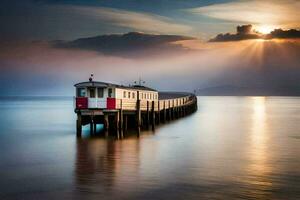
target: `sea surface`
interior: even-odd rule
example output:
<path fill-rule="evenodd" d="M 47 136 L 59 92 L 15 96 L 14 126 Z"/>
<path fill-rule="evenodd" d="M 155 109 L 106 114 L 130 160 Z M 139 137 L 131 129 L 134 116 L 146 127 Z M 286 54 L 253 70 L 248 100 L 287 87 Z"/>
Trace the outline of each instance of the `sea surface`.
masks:
<path fill-rule="evenodd" d="M 89 126 L 83 128 L 83 135 L 81 139 L 76 138 L 75 127 L 75 114 L 73 110 L 73 99 L 58 97 L 0 97 L 0 199 L 118 199 L 226 199 L 281 200 L 300 199 L 300 97 L 198 97 L 198 111 L 189 116 L 157 127 L 155 132 L 143 131 L 138 139 L 133 133 L 121 140 L 110 138 L 106 139 L 100 136 L 89 136 Z"/>

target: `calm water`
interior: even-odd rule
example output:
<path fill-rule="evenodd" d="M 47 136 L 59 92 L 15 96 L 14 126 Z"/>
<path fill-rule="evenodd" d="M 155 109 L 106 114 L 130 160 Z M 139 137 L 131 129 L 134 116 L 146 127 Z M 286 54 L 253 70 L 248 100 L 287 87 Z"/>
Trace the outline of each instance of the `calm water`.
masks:
<path fill-rule="evenodd" d="M 88 138 L 88 127 L 84 128 L 85 135 L 84 139 L 75 139 L 75 117 L 72 99 L 65 98 L 4 98 L 0 99 L 0 199 L 187 199 L 300 199 L 300 98 L 292 97 L 199 97 L 198 112 L 190 116 L 159 127 L 155 132 L 143 132 L 140 138 L 132 136 L 118 141 L 111 139 L 95 138 Z"/>

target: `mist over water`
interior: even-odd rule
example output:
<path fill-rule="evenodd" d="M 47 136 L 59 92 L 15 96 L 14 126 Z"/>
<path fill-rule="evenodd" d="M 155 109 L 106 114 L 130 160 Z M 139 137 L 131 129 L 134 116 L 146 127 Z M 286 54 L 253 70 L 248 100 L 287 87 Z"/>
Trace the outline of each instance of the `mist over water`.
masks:
<path fill-rule="evenodd" d="M 27 97 L 25 98 L 0 98 L 0 105 L 1 112 L 0 119 L 0 199 L 187 199 L 300 199 L 300 124 L 300 97 L 198 97 L 198 111 L 192 115 L 157 127 L 156 132 L 144 131 L 139 138 L 131 135 L 122 140 L 107 139 L 100 137 L 88 137 L 88 126 L 83 128 L 84 136 L 81 140 L 76 138 L 75 127 L 75 117 L 72 98 L 51 98 Z"/>

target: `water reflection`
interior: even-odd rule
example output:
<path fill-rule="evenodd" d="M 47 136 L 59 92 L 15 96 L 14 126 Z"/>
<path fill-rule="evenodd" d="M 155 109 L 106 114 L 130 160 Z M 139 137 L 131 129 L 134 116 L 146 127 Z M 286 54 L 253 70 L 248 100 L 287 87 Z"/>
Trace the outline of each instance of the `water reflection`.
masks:
<path fill-rule="evenodd" d="M 266 159 L 267 153 L 266 155 L 267 137 L 267 130 L 266 111 L 266 107 L 265 103 L 266 99 L 265 97 L 252 97 L 253 103 L 252 125 L 251 142 L 251 148 L 252 152 L 251 155 L 253 160 L 258 162 L 256 167 L 261 167 Z"/>
<path fill-rule="evenodd" d="M 107 194 L 119 196 L 122 191 L 130 192 L 136 184 L 139 164 L 139 140 L 135 139 L 130 139 L 119 141 L 100 139 L 102 138 L 95 138 L 93 139 L 78 140 L 77 143 L 76 164 L 75 175 L 77 192 L 82 193 Z"/>
<path fill-rule="evenodd" d="M 253 105 L 252 103 L 253 108 L 252 119 L 252 127 L 250 135 L 250 143 L 249 152 L 250 150 L 249 157 L 250 155 L 249 164 L 248 174 L 247 176 L 246 183 L 249 184 L 249 188 L 254 191 L 252 195 L 260 199 L 265 198 L 269 198 L 269 195 L 271 195 L 272 187 L 272 182 L 270 174 L 272 170 L 271 166 L 268 164 L 269 160 L 269 156 L 273 153 L 267 151 L 268 145 L 269 147 L 268 140 L 268 121 L 266 112 L 267 112 L 266 104 L 267 98 L 265 97 L 252 97 Z"/>

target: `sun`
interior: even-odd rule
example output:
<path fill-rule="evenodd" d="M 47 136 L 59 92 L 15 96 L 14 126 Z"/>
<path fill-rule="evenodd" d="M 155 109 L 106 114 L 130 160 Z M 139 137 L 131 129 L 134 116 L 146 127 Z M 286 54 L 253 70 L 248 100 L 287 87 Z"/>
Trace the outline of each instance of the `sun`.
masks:
<path fill-rule="evenodd" d="M 273 26 L 267 25 L 262 25 L 258 26 L 254 29 L 260 33 L 264 34 L 268 34 L 275 29 Z"/>

